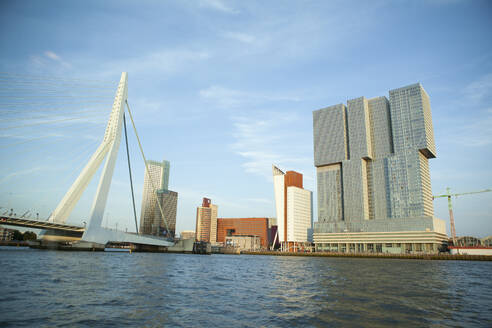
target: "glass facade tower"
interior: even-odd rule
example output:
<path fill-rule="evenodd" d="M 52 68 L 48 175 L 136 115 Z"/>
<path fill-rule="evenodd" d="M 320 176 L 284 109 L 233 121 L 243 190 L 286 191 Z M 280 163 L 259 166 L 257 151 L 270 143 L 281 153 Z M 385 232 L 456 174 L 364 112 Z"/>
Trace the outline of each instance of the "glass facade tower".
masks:
<path fill-rule="evenodd" d="M 173 238 L 175 232 L 178 193 L 168 190 L 169 182 L 170 162 L 165 160 L 160 162 L 148 160 L 147 165 L 149 172 L 145 172 L 143 193 L 139 231 L 144 234 L 165 235 Z M 167 230 L 159 206 L 157 202 L 161 204 L 167 225 Z"/>
<path fill-rule="evenodd" d="M 348 100 L 347 105 L 341 104 L 321 109 L 313 112 L 314 158 L 317 174 L 318 208 L 318 221 L 314 227 L 314 238 L 331 233 L 421 231 L 445 233 L 443 222 L 434 218 L 428 160 L 436 157 L 429 96 L 419 83 L 389 91 L 389 100 L 385 97 L 368 99 L 364 97 Z"/>

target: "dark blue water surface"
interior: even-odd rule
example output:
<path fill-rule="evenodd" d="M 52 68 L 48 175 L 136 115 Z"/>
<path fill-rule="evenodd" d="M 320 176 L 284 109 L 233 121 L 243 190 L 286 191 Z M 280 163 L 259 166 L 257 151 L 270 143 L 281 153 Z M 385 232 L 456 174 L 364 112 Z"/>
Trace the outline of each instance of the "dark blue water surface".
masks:
<path fill-rule="evenodd" d="M 123 327 L 127 326 L 168 327 L 291 327 L 295 326 L 318 327 L 429 327 L 492 327 L 492 262 L 438 261 L 378 259 L 288 257 L 233 255 L 194 255 L 172 254 L 40 251 L 23 248 L 0 247 L 0 327 L 44 326 Z"/>

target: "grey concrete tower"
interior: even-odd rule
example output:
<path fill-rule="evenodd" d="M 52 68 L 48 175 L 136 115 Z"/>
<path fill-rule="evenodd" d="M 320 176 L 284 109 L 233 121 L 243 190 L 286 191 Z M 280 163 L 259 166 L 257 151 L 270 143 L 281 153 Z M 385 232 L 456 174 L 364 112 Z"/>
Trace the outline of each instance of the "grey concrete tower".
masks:
<path fill-rule="evenodd" d="M 346 105 L 340 104 L 321 109 L 313 112 L 314 160 L 317 172 L 318 210 L 318 221 L 313 232 L 331 233 L 353 231 L 399 231 L 429 229 L 433 230 L 433 211 L 428 159 L 436 157 L 429 96 L 419 83 L 389 91 L 390 101 L 385 96 L 369 99 L 362 97 L 349 100 Z"/>

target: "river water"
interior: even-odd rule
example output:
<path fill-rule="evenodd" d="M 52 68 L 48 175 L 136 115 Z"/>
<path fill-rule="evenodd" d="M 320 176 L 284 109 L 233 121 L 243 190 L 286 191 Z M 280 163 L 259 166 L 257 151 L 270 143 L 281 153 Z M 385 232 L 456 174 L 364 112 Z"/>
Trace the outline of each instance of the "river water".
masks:
<path fill-rule="evenodd" d="M 81 327 L 134 326 L 157 327 L 295 327 L 492 327 L 492 262 L 438 261 L 383 259 L 288 257 L 236 255 L 197 255 L 141 253 L 73 252 L 30 250 L 26 248 L 0 247 L 0 327 L 47 327 L 62 326 Z"/>

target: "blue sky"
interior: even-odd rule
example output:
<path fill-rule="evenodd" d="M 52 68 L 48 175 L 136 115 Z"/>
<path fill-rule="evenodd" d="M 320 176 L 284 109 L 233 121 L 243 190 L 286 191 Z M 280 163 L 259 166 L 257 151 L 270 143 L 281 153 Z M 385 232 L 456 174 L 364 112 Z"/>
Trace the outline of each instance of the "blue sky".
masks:
<path fill-rule="evenodd" d="M 486 1 L 248 1 L 202 0 L 198 1 L 2 1 L 0 5 L 0 72 L 16 74 L 30 81 L 58 78 L 105 81 L 92 83 L 99 87 L 90 89 L 66 84 L 63 91 L 81 97 L 102 96 L 98 103 L 78 103 L 79 109 L 70 106 L 64 114 L 88 110 L 95 115 L 83 121 L 47 122 L 27 128 L 5 129 L 31 117 L 39 107 L 39 116 L 52 114 L 30 98 L 30 108 L 16 108 L 17 112 L 0 110 L 1 145 L 0 206 L 14 207 L 18 213 L 31 208 L 45 217 L 53 210 L 102 136 L 121 71 L 129 72 L 129 101 L 148 159 L 171 161 L 170 189 L 179 192 L 177 231 L 194 229 L 196 208 L 204 197 L 210 197 L 219 207 L 219 217 L 275 216 L 271 164 L 303 173 L 305 188 L 315 191 L 312 132 L 312 111 L 357 97 L 388 96 L 388 90 L 420 81 L 430 96 L 438 157 L 430 161 L 433 194 L 440 194 L 449 186 L 455 193 L 492 188 L 492 39 L 492 4 Z M 457 234 L 483 236 L 492 234 L 492 192 L 454 199 Z M 133 228 L 125 150 L 121 148 L 108 203 L 105 225 Z M 140 207 L 144 170 L 134 136 L 130 136 L 137 206 Z M 96 184 L 92 183 L 72 216 L 71 222 L 79 223 L 87 216 Z M 441 198 L 434 202 L 436 216 L 448 221 L 447 201 Z"/>

